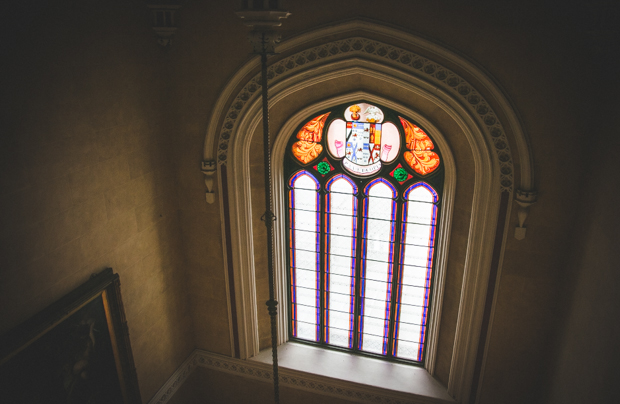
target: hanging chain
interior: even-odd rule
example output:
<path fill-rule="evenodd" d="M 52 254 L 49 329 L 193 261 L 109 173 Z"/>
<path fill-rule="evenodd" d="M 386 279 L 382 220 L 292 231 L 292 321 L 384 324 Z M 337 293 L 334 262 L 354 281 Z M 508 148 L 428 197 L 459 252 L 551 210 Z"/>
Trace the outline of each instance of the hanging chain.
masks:
<path fill-rule="evenodd" d="M 279 386 L 278 367 L 277 344 L 278 340 L 277 329 L 277 302 L 274 295 L 273 243 L 273 225 L 275 218 L 272 207 L 271 174 L 271 149 L 269 131 L 268 86 L 267 81 L 267 43 L 266 33 L 263 31 L 261 39 L 262 43 L 261 56 L 261 75 L 262 97 L 263 121 L 265 195 L 265 205 L 266 211 L 262 218 L 265 224 L 267 232 L 268 267 L 269 283 L 269 299 L 266 303 L 270 317 L 271 325 L 272 358 L 273 364 L 274 398 L 276 404 L 279 404 Z"/>

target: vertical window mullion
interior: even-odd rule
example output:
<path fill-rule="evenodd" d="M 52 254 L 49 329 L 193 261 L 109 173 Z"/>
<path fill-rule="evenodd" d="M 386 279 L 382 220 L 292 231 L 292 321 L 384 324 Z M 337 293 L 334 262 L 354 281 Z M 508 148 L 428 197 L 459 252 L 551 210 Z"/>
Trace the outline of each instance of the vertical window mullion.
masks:
<path fill-rule="evenodd" d="M 360 332 L 360 314 L 362 301 L 361 300 L 361 287 L 362 279 L 361 281 L 362 265 L 362 246 L 363 232 L 365 227 L 364 218 L 364 210 L 363 206 L 366 196 L 360 191 L 357 196 L 356 201 L 358 209 L 356 242 L 356 274 L 354 316 L 354 339 L 352 347 L 354 351 L 359 351 Z"/>
<path fill-rule="evenodd" d="M 402 269 L 401 256 L 401 236 L 403 228 L 403 222 L 402 217 L 404 201 L 401 195 L 399 194 L 396 205 L 396 210 L 395 237 L 393 247 L 394 264 L 393 269 L 392 286 L 390 318 L 389 323 L 388 350 L 387 356 L 391 357 L 393 356 L 394 342 L 397 312 L 398 309 L 397 302 L 400 291 L 398 286 L 400 281 Z"/>

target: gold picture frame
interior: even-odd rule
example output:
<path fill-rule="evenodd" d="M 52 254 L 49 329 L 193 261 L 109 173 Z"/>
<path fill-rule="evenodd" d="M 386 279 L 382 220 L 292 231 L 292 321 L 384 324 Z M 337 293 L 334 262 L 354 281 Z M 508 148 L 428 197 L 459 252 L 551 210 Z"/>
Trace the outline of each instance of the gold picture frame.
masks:
<path fill-rule="evenodd" d="M 34 404 L 43 403 L 92 404 L 108 403 L 141 404 L 138 383 L 121 296 L 119 276 L 110 268 L 106 268 L 73 291 L 0 338 L 0 389 L 3 393 L 3 403 L 28 403 Z"/>

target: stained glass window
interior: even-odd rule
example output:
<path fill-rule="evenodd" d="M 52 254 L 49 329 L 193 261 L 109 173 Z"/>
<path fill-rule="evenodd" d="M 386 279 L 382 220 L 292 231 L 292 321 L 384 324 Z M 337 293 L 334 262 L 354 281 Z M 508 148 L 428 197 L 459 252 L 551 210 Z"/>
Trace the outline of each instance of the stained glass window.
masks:
<path fill-rule="evenodd" d="M 413 121 L 389 109 L 363 102 L 336 107 L 308 119 L 291 138 L 285 163 L 288 192 L 288 239 L 290 331 L 293 339 L 328 347 L 410 362 L 423 363 L 432 286 L 438 209 L 443 181 L 443 171 L 440 154 L 429 135 Z"/>

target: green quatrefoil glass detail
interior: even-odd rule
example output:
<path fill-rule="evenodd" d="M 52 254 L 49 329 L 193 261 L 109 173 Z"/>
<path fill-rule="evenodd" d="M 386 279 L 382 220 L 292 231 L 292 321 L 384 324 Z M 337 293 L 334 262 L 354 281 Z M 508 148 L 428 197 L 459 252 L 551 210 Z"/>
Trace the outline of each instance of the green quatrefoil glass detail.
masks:
<path fill-rule="evenodd" d="M 324 175 L 330 172 L 331 170 L 331 169 L 330 165 L 326 162 L 321 162 L 317 164 L 317 170 L 320 174 Z"/>
<path fill-rule="evenodd" d="M 407 179 L 408 175 L 408 174 L 405 169 L 401 168 L 399 168 L 395 170 L 393 174 L 394 178 L 398 181 L 401 182 Z"/>

